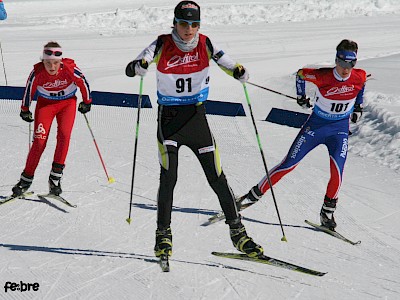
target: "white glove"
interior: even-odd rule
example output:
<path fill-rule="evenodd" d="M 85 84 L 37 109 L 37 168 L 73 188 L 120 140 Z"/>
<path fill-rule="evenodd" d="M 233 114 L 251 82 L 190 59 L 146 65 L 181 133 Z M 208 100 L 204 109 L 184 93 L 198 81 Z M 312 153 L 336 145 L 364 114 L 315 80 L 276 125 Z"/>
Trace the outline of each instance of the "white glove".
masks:
<path fill-rule="evenodd" d="M 351 114 L 351 118 L 350 118 L 353 123 L 359 122 L 358 121 L 361 117 L 363 112 L 363 108 L 362 104 L 356 104 L 354 107 L 353 113 Z"/>
<path fill-rule="evenodd" d="M 137 61 L 134 68 L 135 70 L 135 74 L 143 77 L 144 76 L 147 74 L 148 63 L 143 59 L 138 61 Z"/>

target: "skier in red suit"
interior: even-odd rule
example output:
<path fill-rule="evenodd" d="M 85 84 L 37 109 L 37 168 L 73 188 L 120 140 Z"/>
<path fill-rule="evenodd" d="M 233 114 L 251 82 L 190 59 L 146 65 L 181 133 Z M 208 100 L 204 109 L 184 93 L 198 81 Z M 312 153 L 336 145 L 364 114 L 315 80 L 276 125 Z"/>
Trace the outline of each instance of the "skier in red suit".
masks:
<path fill-rule="evenodd" d="M 69 146 L 70 139 L 76 113 L 76 103 L 77 97 L 75 96 L 78 86 L 81 92 L 83 101 L 79 105 L 78 110 L 83 114 L 89 112 L 91 107 L 91 99 L 89 85 L 81 70 L 77 67 L 72 59 L 62 57 L 62 47 L 56 42 L 49 42 L 44 47 L 43 52 L 42 61 L 34 65 L 34 68 L 28 78 L 22 103 L 20 115 L 23 120 L 27 122 L 34 122 L 34 130 L 33 143 L 28 155 L 24 171 L 22 173 L 19 182 L 12 188 L 13 196 L 19 196 L 25 192 L 31 185 L 33 180 L 34 174 L 47 143 L 53 119 L 56 118 L 58 126 L 57 129 L 57 142 L 52 167 L 49 178 L 49 189 L 51 194 L 57 195 L 61 195 L 61 179 Z M 37 97 L 37 103 L 35 111 L 35 118 L 33 119 L 31 111 L 29 110 L 31 102 L 36 93 Z"/>

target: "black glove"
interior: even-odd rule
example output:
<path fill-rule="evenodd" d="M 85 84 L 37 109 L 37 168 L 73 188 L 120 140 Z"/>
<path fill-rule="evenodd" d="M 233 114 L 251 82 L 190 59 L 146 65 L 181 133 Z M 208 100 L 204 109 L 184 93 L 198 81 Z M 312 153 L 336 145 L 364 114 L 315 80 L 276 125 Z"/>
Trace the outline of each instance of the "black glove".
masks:
<path fill-rule="evenodd" d="M 297 96 L 297 104 L 303 107 L 310 108 L 313 106 L 310 103 L 310 98 L 306 98 L 308 97 L 305 95 L 301 95 L 303 96 Z"/>
<path fill-rule="evenodd" d="M 146 75 L 148 67 L 148 62 L 144 59 L 140 60 L 135 60 L 129 63 L 127 66 L 125 71 L 127 76 L 130 77 L 134 77 L 135 75 L 144 76 Z"/>
<path fill-rule="evenodd" d="M 91 109 L 91 103 L 88 104 L 82 101 L 82 103 L 81 101 L 78 107 L 78 111 L 82 113 L 83 114 L 84 114 L 90 111 Z"/>
<path fill-rule="evenodd" d="M 241 65 L 238 65 L 233 71 L 233 77 L 238 80 L 242 83 L 246 83 L 247 82 L 249 78 L 249 74 L 245 68 Z"/>
<path fill-rule="evenodd" d="M 354 124 L 355 123 L 361 118 L 363 112 L 363 108 L 362 104 L 355 104 L 353 112 L 351 115 L 351 120 Z"/>
<path fill-rule="evenodd" d="M 22 111 L 21 109 L 20 116 L 24 121 L 25 121 L 30 123 L 34 121 L 33 116 L 32 118 L 32 114 L 29 110 L 27 111 Z"/>

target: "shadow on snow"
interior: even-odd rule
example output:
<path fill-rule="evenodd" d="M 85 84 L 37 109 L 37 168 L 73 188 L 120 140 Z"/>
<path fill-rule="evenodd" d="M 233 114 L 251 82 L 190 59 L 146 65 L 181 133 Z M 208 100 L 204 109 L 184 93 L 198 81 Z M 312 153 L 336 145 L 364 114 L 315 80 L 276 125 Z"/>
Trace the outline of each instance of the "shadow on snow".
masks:
<path fill-rule="evenodd" d="M 32 246 L 25 245 L 6 244 L 0 244 L 0 247 L 9 249 L 9 250 L 13 251 L 30 252 L 34 251 L 39 252 L 60 254 L 67 255 L 76 255 L 89 256 L 106 257 L 128 259 L 134 259 L 143 261 L 151 263 L 159 263 L 158 259 L 152 256 L 140 254 L 120 252 L 106 251 L 87 249 L 60 248 L 58 247 Z M 245 269 L 243 269 L 236 267 L 228 266 L 225 264 L 216 263 L 212 262 L 197 262 L 184 260 L 174 259 L 170 259 L 171 262 L 177 262 L 194 265 L 202 265 L 207 267 L 220 268 L 252 273 L 253 274 L 269 277 L 279 278 L 282 279 L 281 277 L 264 274 Z"/>

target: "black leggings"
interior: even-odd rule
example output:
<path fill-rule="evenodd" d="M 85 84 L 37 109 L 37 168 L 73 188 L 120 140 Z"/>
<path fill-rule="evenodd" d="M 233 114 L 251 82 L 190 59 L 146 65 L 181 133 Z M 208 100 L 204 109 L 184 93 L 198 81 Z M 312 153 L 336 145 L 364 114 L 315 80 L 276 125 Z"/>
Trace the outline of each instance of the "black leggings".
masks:
<path fill-rule="evenodd" d="M 205 113 L 205 109 L 204 105 L 187 105 L 183 106 L 159 106 L 157 135 L 159 148 L 159 153 L 161 169 L 160 176 L 160 184 L 158 194 L 158 209 L 157 224 L 159 229 L 164 229 L 170 227 L 173 201 L 173 193 L 177 180 L 178 154 L 180 146 L 184 145 L 190 148 L 196 155 L 203 169 L 209 184 L 217 195 L 222 209 L 226 216 L 227 221 L 233 220 L 239 217 L 235 202 L 235 198 L 231 189 L 228 184 L 221 167 L 218 149 L 209 128 Z"/>

